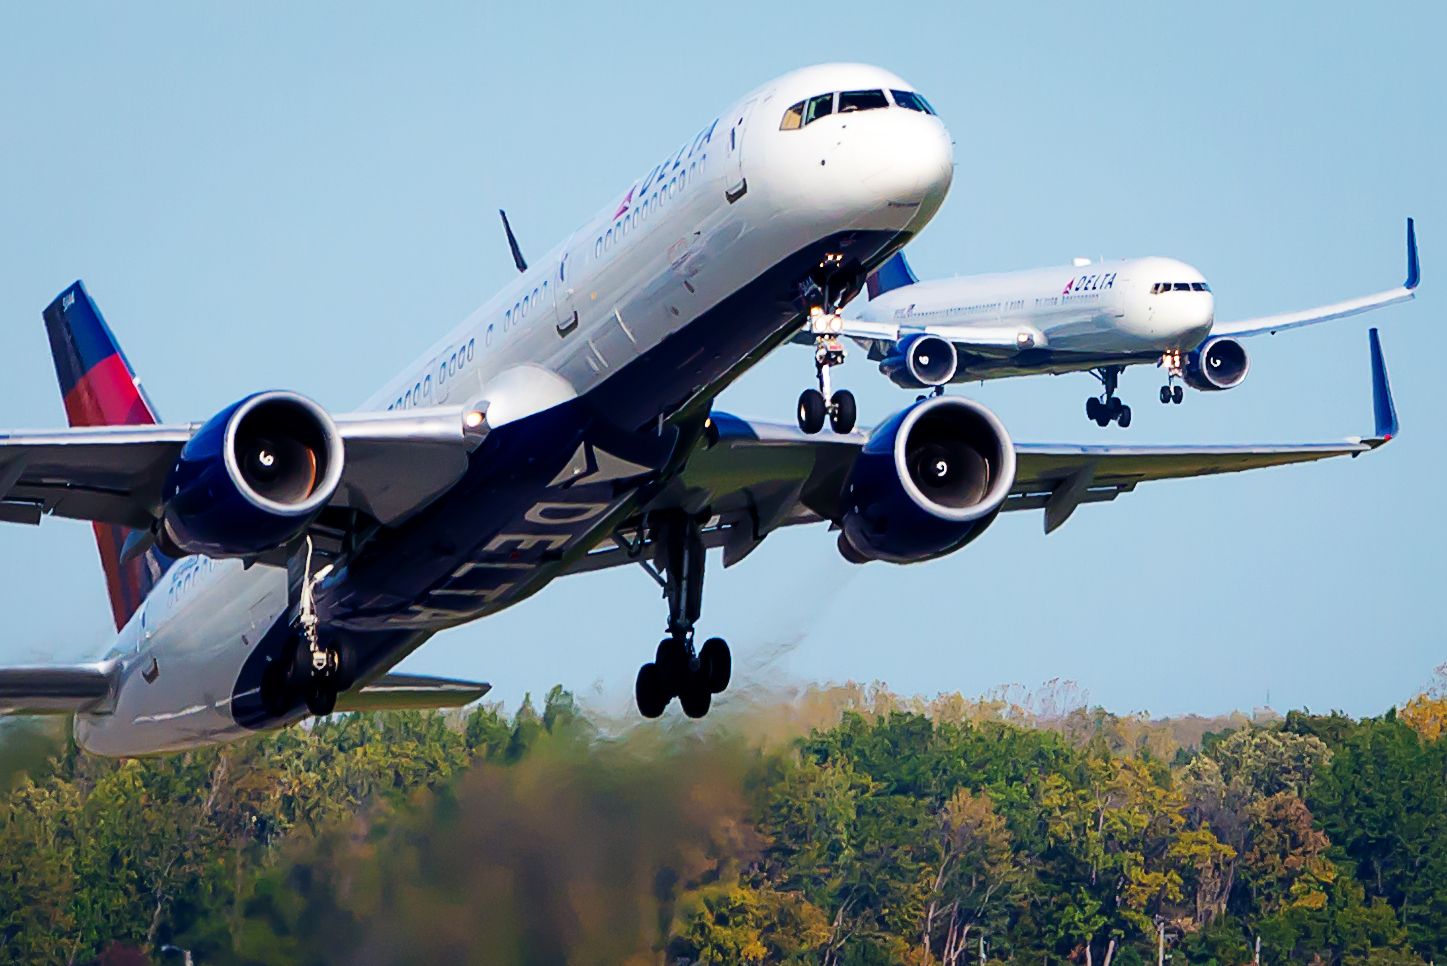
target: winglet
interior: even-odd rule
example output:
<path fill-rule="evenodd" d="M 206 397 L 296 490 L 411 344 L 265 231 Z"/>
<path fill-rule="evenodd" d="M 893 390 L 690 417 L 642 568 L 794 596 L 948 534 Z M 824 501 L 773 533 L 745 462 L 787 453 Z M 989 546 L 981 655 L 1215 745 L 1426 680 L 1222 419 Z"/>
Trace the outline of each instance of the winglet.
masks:
<path fill-rule="evenodd" d="M 519 272 L 526 272 L 527 264 L 521 251 L 504 209 L 498 209 L 504 226 L 508 243 L 516 266 Z"/>
<path fill-rule="evenodd" d="M 897 252 L 867 278 L 868 297 L 872 300 L 889 291 L 917 283 L 918 279 L 908 264 L 902 252 Z"/>
<path fill-rule="evenodd" d="M 1417 243 L 1415 232 L 1414 218 L 1408 217 L 1407 222 L 1407 246 L 1408 272 L 1404 287 L 1409 290 L 1414 290 L 1420 283 L 1420 267 Z"/>
<path fill-rule="evenodd" d="M 1371 359 L 1374 417 L 1375 423 L 1373 439 L 1365 441 L 1375 446 L 1381 445 L 1391 440 L 1398 434 L 1399 426 L 1397 415 L 1391 391 L 1377 328 L 1371 328 L 1369 332 Z"/>

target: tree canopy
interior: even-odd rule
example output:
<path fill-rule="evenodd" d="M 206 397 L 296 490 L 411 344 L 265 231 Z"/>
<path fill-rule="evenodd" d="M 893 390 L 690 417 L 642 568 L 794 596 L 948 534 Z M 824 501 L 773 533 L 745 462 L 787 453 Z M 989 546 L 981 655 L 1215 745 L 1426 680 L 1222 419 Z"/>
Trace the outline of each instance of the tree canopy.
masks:
<path fill-rule="evenodd" d="M 11 721 L 0 725 L 0 960 L 31 963 L 165 962 L 164 946 L 189 950 L 197 963 L 389 962 L 791 964 L 1148 963 L 1162 933 L 1177 963 L 1249 964 L 1257 940 L 1265 963 L 1404 964 L 1447 959 L 1447 748 L 1428 693 L 1398 712 L 1364 720 L 1294 711 L 1284 719 L 1160 722 L 1087 708 L 1030 710 L 1007 700 L 903 700 L 880 688 L 815 689 L 787 706 L 725 713 L 705 728 L 682 720 L 628 727 L 586 711 L 561 687 L 510 715 L 491 705 L 456 713 L 344 714 L 221 748 L 119 762 L 78 754 L 55 722 Z"/>

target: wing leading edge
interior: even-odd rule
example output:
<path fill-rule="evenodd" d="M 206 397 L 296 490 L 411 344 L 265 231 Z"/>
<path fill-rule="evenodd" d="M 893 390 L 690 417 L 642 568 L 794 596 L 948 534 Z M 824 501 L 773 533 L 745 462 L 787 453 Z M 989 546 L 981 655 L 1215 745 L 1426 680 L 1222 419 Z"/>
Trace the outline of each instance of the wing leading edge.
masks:
<path fill-rule="evenodd" d="M 0 522 L 37 524 L 44 514 L 148 530 L 160 513 L 164 480 L 180 452 L 200 424 L 77 428 L 48 431 L 0 432 Z M 335 421 L 346 451 L 345 469 L 332 505 L 364 511 L 386 525 L 400 522 L 450 487 L 466 471 L 468 455 L 478 442 L 461 407 L 337 415 Z"/>
<path fill-rule="evenodd" d="M 711 427 L 712 444 L 691 459 L 684 473 L 620 531 L 636 535 L 637 542 L 602 546 L 574 563 L 568 572 L 584 572 L 650 559 L 642 520 L 648 513 L 670 508 L 711 515 L 704 534 L 705 545 L 723 549 L 725 566 L 738 562 L 778 527 L 839 520 L 842 488 L 866 435 L 810 436 L 790 425 L 746 421 L 726 414 L 714 414 Z M 1057 530 L 1081 504 L 1112 501 L 1143 482 L 1209 476 L 1361 454 L 1377 449 L 1397 435 L 1399 427 L 1377 329 L 1369 331 L 1374 427 L 1370 436 L 1334 442 L 1267 444 L 1142 446 L 1016 443 L 1017 475 L 1005 511 L 1043 509 L 1045 532 Z"/>
<path fill-rule="evenodd" d="M 1246 337 L 1263 334 L 1270 334 L 1315 324 L 1341 319 L 1413 299 L 1420 280 L 1420 264 L 1413 218 L 1407 218 L 1407 276 L 1402 286 L 1369 295 L 1295 312 L 1220 323 L 1213 326 L 1211 332 L 1213 336 Z"/>

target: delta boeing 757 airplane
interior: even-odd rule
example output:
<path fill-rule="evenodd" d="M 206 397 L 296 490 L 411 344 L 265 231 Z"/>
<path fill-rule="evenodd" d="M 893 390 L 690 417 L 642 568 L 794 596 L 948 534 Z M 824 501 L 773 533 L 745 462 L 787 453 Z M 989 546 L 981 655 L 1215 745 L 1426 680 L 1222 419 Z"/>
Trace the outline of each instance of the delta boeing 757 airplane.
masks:
<path fill-rule="evenodd" d="M 1161 403 L 1182 403 L 1185 385 L 1200 391 L 1223 391 L 1240 385 L 1248 375 L 1249 357 L 1239 339 L 1337 320 L 1413 299 L 1421 276 L 1413 222 L 1407 219 L 1407 275 L 1401 287 L 1296 312 L 1231 321 L 1216 322 L 1212 288 L 1198 269 L 1176 259 L 1153 257 L 1100 262 L 1076 259 L 1074 265 L 920 282 L 900 252 L 868 278 L 869 302 L 848 318 L 821 312 L 794 341 L 814 346 L 819 389 L 806 389 L 799 398 L 798 423 L 807 433 L 819 432 L 827 419 L 837 432 L 853 428 L 855 404 L 847 389 L 831 393 L 829 369 L 845 361 L 844 336 L 861 344 L 886 376 L 902 388 L 943 390 L 945 384 L 1035 374 L 1089 371 L 1101 382 L 1102 394 L 1086 398 L 1086 416 L 1103 428 L 1113 421 L 1123 428 L 1130 426 L 1132 411 L 1117 395 L 1119 377 L 1127 366 L 1151 363 L 1164 367 L 1167 376 L 1159 394 Z"/>
<path fill-rule="evenodd" d="M 1082 503 L 1107 501 L 1146 482 L 1365 453 L 1396 431 L 1379 346 L 1372 340 L 1375 435 L 1328 444 L 1207 447 L 1131 447 L 1015 444 L 996 415 L 967 398 L 933 397 L 908 406 L 870 433 L 808 437 L 789 425 L 755 423 L 711 411 L 712 400 L 741 373 L 819 314 L 833 313 L 938 211 L 953 178 L 950 134 L 925 101 L 895 74 L 861 65 L 826 65 L 794 72 L 760 87 L 703 125 L 531 268 L 512 244 L 521 275 L 425 352 L 356 412 L 334 415 L 295 391 L 253 392 L 201 423 L 163 423 L 91 297 L 78 281 L 43 311 L 71 429 L 0 433 L 0 519 L 32 524 L 49 514 L 93 523 L 118 632 L 106 656 L 93 664 L 0 669 L 0 710 L 74 714 L 77 743 L 92 753 L 125 756 L 193 748 L 343 709 L 461 705 L 486 692 L 487 685 L 398 674 L 391 669 L 436 632 L 515 606 L 561 575 L 637 563 L 665 589 L 668 632 L 636 676 L 640 713 L 656 718 L 675 696 L 688 716 L 702 716 L 730 680 L 730 648 L 716 637 L 694 646 L 707 548 L 735 564 L 782 525 L 830 523 L 848 560 L 911 563 L 945 556 L 979 536 L 1002 510 L 1042 508 L 1050 530 Z M 789 124 L 807 104 L 824 95 L 841 107 L 827 123 Z"/>

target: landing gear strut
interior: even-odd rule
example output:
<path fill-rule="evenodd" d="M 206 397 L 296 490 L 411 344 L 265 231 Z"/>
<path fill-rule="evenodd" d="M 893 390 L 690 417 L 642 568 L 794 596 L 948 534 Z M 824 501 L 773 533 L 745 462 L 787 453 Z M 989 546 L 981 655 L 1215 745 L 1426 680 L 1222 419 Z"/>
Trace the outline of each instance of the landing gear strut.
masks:
<path fill-rule="evenodd" d="M 1159 364 L 1165 366 L 1167 370 L 1167 383 L 1160 388 L 1160 400 L 1162 404 L 1182 404 L 1184 396 L 1184 388 L 1180 385 L 1176 384 L 1176 380 L 1182 378 L 1184 372 L 1182 354 L 1180 350 L 1170 350 L 1163 354 Z"/>
<path fill-rule="evenodd" d="M 308 536 L 304 558 L 304 568 L 299 588 L 295 639 L 290 654 L 272 663 L 263 682 L 263 697 L 273 715 L 279 716 L 289 710 L 296 697 L 301 697 L 312 715 L 323 716 L 333 712 L 339 693 L 350 687 L 352 675 L 348 651 L 339 646 L 329 645 L 322 640 L 315 605 L 315 590 L 334 568 L 329 564 L 313 574 L 311 570 L 312 544 Z"/>
<path fill-rule="evenodd" d="M 1108 366 L 1092 370 L 1092 374 L 1101 382 L 1104 392 L 1099 396 L 1089 397 L 1086 402 L 1086 413 L 1088 418 L 1102 428 L 1114 420 L 1122 429 L 1130 426 L 1132 414 L 1130 407 L 1124 404 L 1115 394 L 1118 388 L 1119 375 L 1125 370 L 1120 366 Z"/>
<path fill-rule="evenodd" d="M 676 510 L 653 518 L 650 527 L 655 545 L 659 548 L 663 573 L 662 581 L 669 610 L 667 636 L 658 645 L 654 660 L 640 667 L 634 692 L 640 714 L 649 719 L 660 716 L 672 698 L 677 697 L 686 715 L 698 719 L 709 711 L 713 694 L 723 692 L 731 678 L 731 654 L 726 641 L 712 637 L 696 650 L 694 638 L 695 624 L 700 614 L 705 560 L 705 550 L 698 520 Z"/>
<path fill-rule="evenodd" d="M 807 389 L 799 396 L 797 416 L 800 429 L 811 435 L 822 430 L 826 417 L 833 431 L 845 435 L 854 429 L 857 417 L 857 406 L 853 394 L 847 390 L 831 391 L 830 369 L 845 362 L 846 351 L 842 341 L 843 321 L 838 313 L 842 307 L 842 298 L 829 296 L 828 283 L 821 289 L 812 279 L 806 283 L 804 295 L 809 304 L 808 331 L 814 336 L 817 389 Z M 837 271 L 843 259 L 843 255 L 829 254 L 819 267 L 827 278 Z"/>

